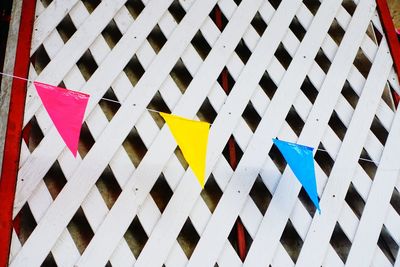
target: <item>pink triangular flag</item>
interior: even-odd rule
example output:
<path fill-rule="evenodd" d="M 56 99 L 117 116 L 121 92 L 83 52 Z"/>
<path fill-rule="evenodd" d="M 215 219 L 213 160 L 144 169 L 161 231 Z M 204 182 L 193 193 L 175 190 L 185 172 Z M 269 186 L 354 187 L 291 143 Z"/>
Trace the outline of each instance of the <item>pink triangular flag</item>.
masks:
<path fill-rule="evenodd" d="M 88 101 L 89 95 L 82 93 L 50 85 L 37 82 L 33 82 L 45 108 L 59 133 L 67 146 L 76 158 L 78 147 L 79 137 L 85 111 Z"/>

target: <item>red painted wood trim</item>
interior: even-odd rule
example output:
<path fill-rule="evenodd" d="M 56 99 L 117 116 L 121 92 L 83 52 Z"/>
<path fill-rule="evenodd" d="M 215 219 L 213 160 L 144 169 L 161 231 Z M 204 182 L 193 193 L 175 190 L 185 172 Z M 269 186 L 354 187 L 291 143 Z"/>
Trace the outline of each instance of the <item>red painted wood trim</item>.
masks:
<path fill-rule="evenodd" d="M 376 0 L 378 11 L 380 18 L 384 31 L 391 53 L 394 62 L 394 66 L 398 77 L 400 81 L 400 77 L 399 73 L 400 69 L 400 46 L 393 22 L 386 0 Z"/>
<path fill-rule="evenodd" d="M 18 174 L 20 152 L 25 101 L 26 95 L 26 81 L 18 79 L 14 79 L 12 84 L 7 128 L 6 133 L 2 171 L 0 181 L 0 261 L 0 266 L 7 266 L 9 256 L 13 223 L 12 220 L 13 206 L 15 195 L 17 174 Z M 17 46 L 14 71 L 14 75 L 24 77 L 28 76 L 30 53 L 31 42 L 35 12 L 36 0 L 23 0 L 21 14 L 21 18 Z"/>

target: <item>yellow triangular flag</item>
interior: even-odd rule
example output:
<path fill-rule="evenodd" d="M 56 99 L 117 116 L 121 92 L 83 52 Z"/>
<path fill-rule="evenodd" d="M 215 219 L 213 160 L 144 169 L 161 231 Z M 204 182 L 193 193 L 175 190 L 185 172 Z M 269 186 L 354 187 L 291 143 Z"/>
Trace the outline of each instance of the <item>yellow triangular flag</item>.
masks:
<path fill-rule="evenodd" d="M 169 127 L 171 132 L 182 152 L 184 157 L 196 176 L 202 188 L 204 188 L 206 158 L 206 154 L 210 124 L 205 122 L 191 120 L 173 115 L 160 112 L 160 114 L 164 119 Z"/>

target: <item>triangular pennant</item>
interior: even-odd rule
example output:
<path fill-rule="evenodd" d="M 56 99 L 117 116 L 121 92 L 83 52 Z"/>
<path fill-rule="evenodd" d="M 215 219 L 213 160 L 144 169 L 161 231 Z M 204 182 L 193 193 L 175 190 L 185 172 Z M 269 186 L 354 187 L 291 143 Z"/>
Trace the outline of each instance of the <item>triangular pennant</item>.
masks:
<path fill-rule="evenodd" d="M 320 213 L 321 213 L 318 200 L 315 172 L 314 165 L 313 152 L 313 148 L 293 143 L 282 141 L 277 139 L 273 139 L 273 142 L 278 148 L 295 175 L 302 185 L 312 201 Z"/>
<path fill-rule="evenodd" d="M 173 115 L 160 112 L 160 114 L 164 119 L 169 127 L 171 132 L 182 152 L 184 157 L 196 176 L 202 188 L 204 188 L 206 158 L 206 154 L 210 124 L 205 122 L 191 120 Z"/>
<path fill-rule="evenodd" d="M 82 93 L 37 82 L 33 82 L 45 108 L 59 133 L 67 146 L 76 158 L 80 133 L 80 132 L 86 107 L 88 102 L 89 95 Z"/>

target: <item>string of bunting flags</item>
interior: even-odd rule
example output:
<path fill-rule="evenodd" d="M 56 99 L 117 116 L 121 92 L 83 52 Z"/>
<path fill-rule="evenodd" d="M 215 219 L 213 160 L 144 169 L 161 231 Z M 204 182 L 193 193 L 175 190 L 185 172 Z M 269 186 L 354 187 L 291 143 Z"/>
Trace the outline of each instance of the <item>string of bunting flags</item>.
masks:
<path fill-rule="evenodd" d="M 75 158 L 77 155 L 79 139 L 85 112 L 88 102 L 90 96 L 87 94 L 35 81 L 5 73 L 0 72 L 0 75 L 7 76 L 28 81 L 33 83 L 45 109 L 61 137 Z M 193 120 L 170 114 L 153 110 L 150 111 L 159 113 L 165 121 L 169 128 L 186 161 L 196 177 L 201 187 L 204 188 L 205 182 L 206 156 L 209 132 L 211 124 L 206 122 Z M 315 172 L 313 152 L 314 148 L 277 139 L 272 139 L 273 143 L 279 150 L 295 176 L 301 184 L 315 206 L 319 213 L 321 213 L 318 197 Z M 107 101 L 120 103 L 118 101 L 102 98 Z M 364 159 L 368 161 L 373 162 L 372 160 Z M 322 149 L 316 149 L 318 150 L 327 151 Z"/>

